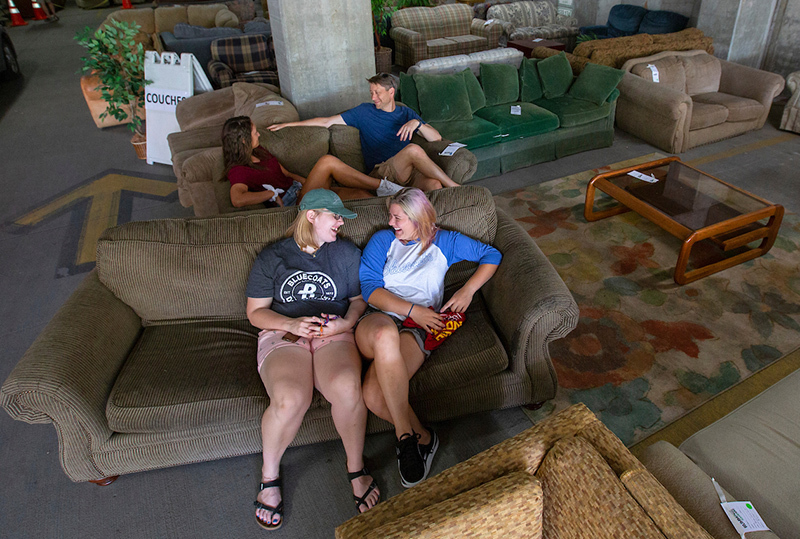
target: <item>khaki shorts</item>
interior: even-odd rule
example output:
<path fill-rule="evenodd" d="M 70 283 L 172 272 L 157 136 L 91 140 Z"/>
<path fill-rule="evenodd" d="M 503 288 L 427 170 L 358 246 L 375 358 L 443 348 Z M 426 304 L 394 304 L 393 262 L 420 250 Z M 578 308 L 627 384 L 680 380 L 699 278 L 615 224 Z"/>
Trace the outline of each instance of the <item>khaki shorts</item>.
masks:
<path fill-rule="evenodd" d="M 295 342 L 291 342 L 283 340 L 283 336 L 287 333 L 285 331 L 269 330 L 262 330 L 259 334 L 258 339 L 257 366 L 259 372 L 267 355 L 275 350 L 289 346 L 302 348 L 312 354 L 329 344 L 336 342 L 350 342 L 355 344 L 354 334 L 352 329 L 348 331 L 328 337 L 317 337 L 309 339 L 301 337 Z"/>
<path fill-rule="evenodd" d="M 392 161 L 397 157 L 393 155 L 393 157 L 375 166 L 369 176 L 380 179 L 385 178 L 389 181 L 404 186 L 412 186 L 415 180 L 421 176 L 417 169 L 413 168 L 409 177 L 404 181 L 400 180 Z"/>

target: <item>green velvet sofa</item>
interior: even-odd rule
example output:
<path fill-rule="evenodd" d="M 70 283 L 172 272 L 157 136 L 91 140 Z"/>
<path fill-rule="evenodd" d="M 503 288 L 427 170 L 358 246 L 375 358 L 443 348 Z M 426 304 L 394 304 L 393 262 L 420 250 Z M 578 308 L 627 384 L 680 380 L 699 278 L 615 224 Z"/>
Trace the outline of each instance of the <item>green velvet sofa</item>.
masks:
<path fill-rule="evenodd" d="M 552 160 L 583 151 L 612 145 L 613 141 L 616 102 L 619 92 L 616 87 L 623 75 L 622 71 L 606 66 L 590 65 L 575 77 L 567 57 L 563 53 L 546 59 L 525 59 L 519 68 L 506 64 L 480 64 L 480 81 L 470 69 L 451 74 L 400 74 L 400 100 L 421 114 L 424 120 L 437 129 L 444 138 L 465 144 L 478 160 L 477 169 L 470 181 L 498 175 L 519 168 Z"/>

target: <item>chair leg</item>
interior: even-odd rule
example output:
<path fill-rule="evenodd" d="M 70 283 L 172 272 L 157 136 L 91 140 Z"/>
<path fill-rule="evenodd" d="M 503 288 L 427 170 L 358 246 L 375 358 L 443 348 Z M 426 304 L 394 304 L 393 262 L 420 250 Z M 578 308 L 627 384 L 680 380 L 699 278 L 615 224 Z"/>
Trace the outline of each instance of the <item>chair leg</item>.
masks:
<path fill-rule="evenodd" d="M 528 403 L 530 404 L 524 405 L 524 408 L 528 410 L 533 411 L 540 409 L 545 403 L 545 401 L 541 401 L 543 402 Z"/>
<path fill-rule="evenodd" d="M 118 479 L 119 475 L 113 475 L 115 476 L 110 476 L 102 479 L 96 480 L 89 480 L 89 482 L 93 483 L 100 486 L 107 486 L 114 482 L 114 481 Z"/>

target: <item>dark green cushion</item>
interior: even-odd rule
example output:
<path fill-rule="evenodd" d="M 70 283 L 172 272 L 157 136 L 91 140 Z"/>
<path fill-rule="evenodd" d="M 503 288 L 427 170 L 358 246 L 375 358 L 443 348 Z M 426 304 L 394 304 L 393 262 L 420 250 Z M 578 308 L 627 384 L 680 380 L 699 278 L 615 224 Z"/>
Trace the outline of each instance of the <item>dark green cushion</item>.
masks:
<path fill-rule="evenodd" d="M 571 127 L 586 124 L 607 117 L 611 111 L 611 105 L 605 101 L 601 106 L 588 101 L 574 98 L 568 95 L 564 95 L 553 99 L 541 99 L 536 101 L 535 104 L 552 112 L 558 116 L 561 127 Z"/>
<path fill-rule="evenodd" d="M 412 109 L 420 115 L 420 108 L 417 88 L 412 76 L 402 72 L 400 74 L 400 83 L 399 87 L 400 93 L 399 100 L 404 104 Z"/>
<path fill-rule="evenodd" d="M 472 150 L 477 148 L 494 144 L 506 139 L 500 135 L 503 134 L 498 126 L 475 115 L 472 120 L 464 121 L 438 122 L 432 122 L 430 125 L 437 129 L 444 139 L 460 142 L 467 145 L 467 149 Z"/>
<path fill-rule="evenodd" d="M 472 112 L 464 76 L 460 73 L 443 75 L 415 74 L 413 78 L 417 88 L 422 117 L 426 122 L 468 120 L 472 119 Z"/>
<path fill-rule="evenodd" d="M 521 91 L 520 101 L 527 102 L 532 102 L 543 97 L 543 90 L 541 80 L 538 72 L 537 65 L 540 59 L 536 58 L 524 59 L 520 67 L 519 71 Z"/>
<path fill-rule="evenodd" d="M 587 63 L 583 70 L 569 89 L 568 94 L 573 97 L 586 100 L 594 103 L 600 105 L 604 103 L 621 80 L 624 72 L 621 70 L 599 64 Z"/>
<path fill-rule="evenodd" d="M 556 55 L 543 59 L 538 62 L 537 67 L 543 88 L 543 96 L 548 99 L 561 96 L 565 94 L 572 83 L 573 77 L 573 72 L 564 51 Z"/>
<path fill-rule="evenodd" d="M 467 68 L 460 73 L 464 77 L 471 108 L 473 114 L 478 110 L 482 108 L 486 105 L 486 99 L 480 84 L 477 78 L 474 74 L 471 69 Z"/>
<path fill-rule="evenodd" d="M 486 107 L 477 112 L 476 115 L 498 126 L 503 134 L 508 134 L 508 138 L 520 138 L 556 130 L 559 126 L 559 119 L 556 114 L 530 103 L 519 102 L 511 104 L 496 105 L 491 107 Z M 510 115 L 510 109 L 512 105 L 519 105 L 521 109 L 521 115 Z"/>
<path fill-rule="evenodd" d="M 481 82 L 486 100 L 486 106 L 490 106 L 507 103 L 512 103 L 518 101 L 519 97 L 519 77 L 517 67 L 507 64 L 484 64 L 480 64 Z"/>

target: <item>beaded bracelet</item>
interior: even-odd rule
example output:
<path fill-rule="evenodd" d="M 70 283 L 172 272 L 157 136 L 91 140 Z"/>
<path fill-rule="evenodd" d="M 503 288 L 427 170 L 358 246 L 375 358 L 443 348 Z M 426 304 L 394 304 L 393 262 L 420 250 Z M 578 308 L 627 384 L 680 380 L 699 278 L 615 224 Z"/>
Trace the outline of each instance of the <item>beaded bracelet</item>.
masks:
<path fill-rule="evenodd" d="M 409 318 L 413 309 L 415 306 L 416 305 L 412 303 L 408 313 L 407 316 L 407 318 Z"/>

